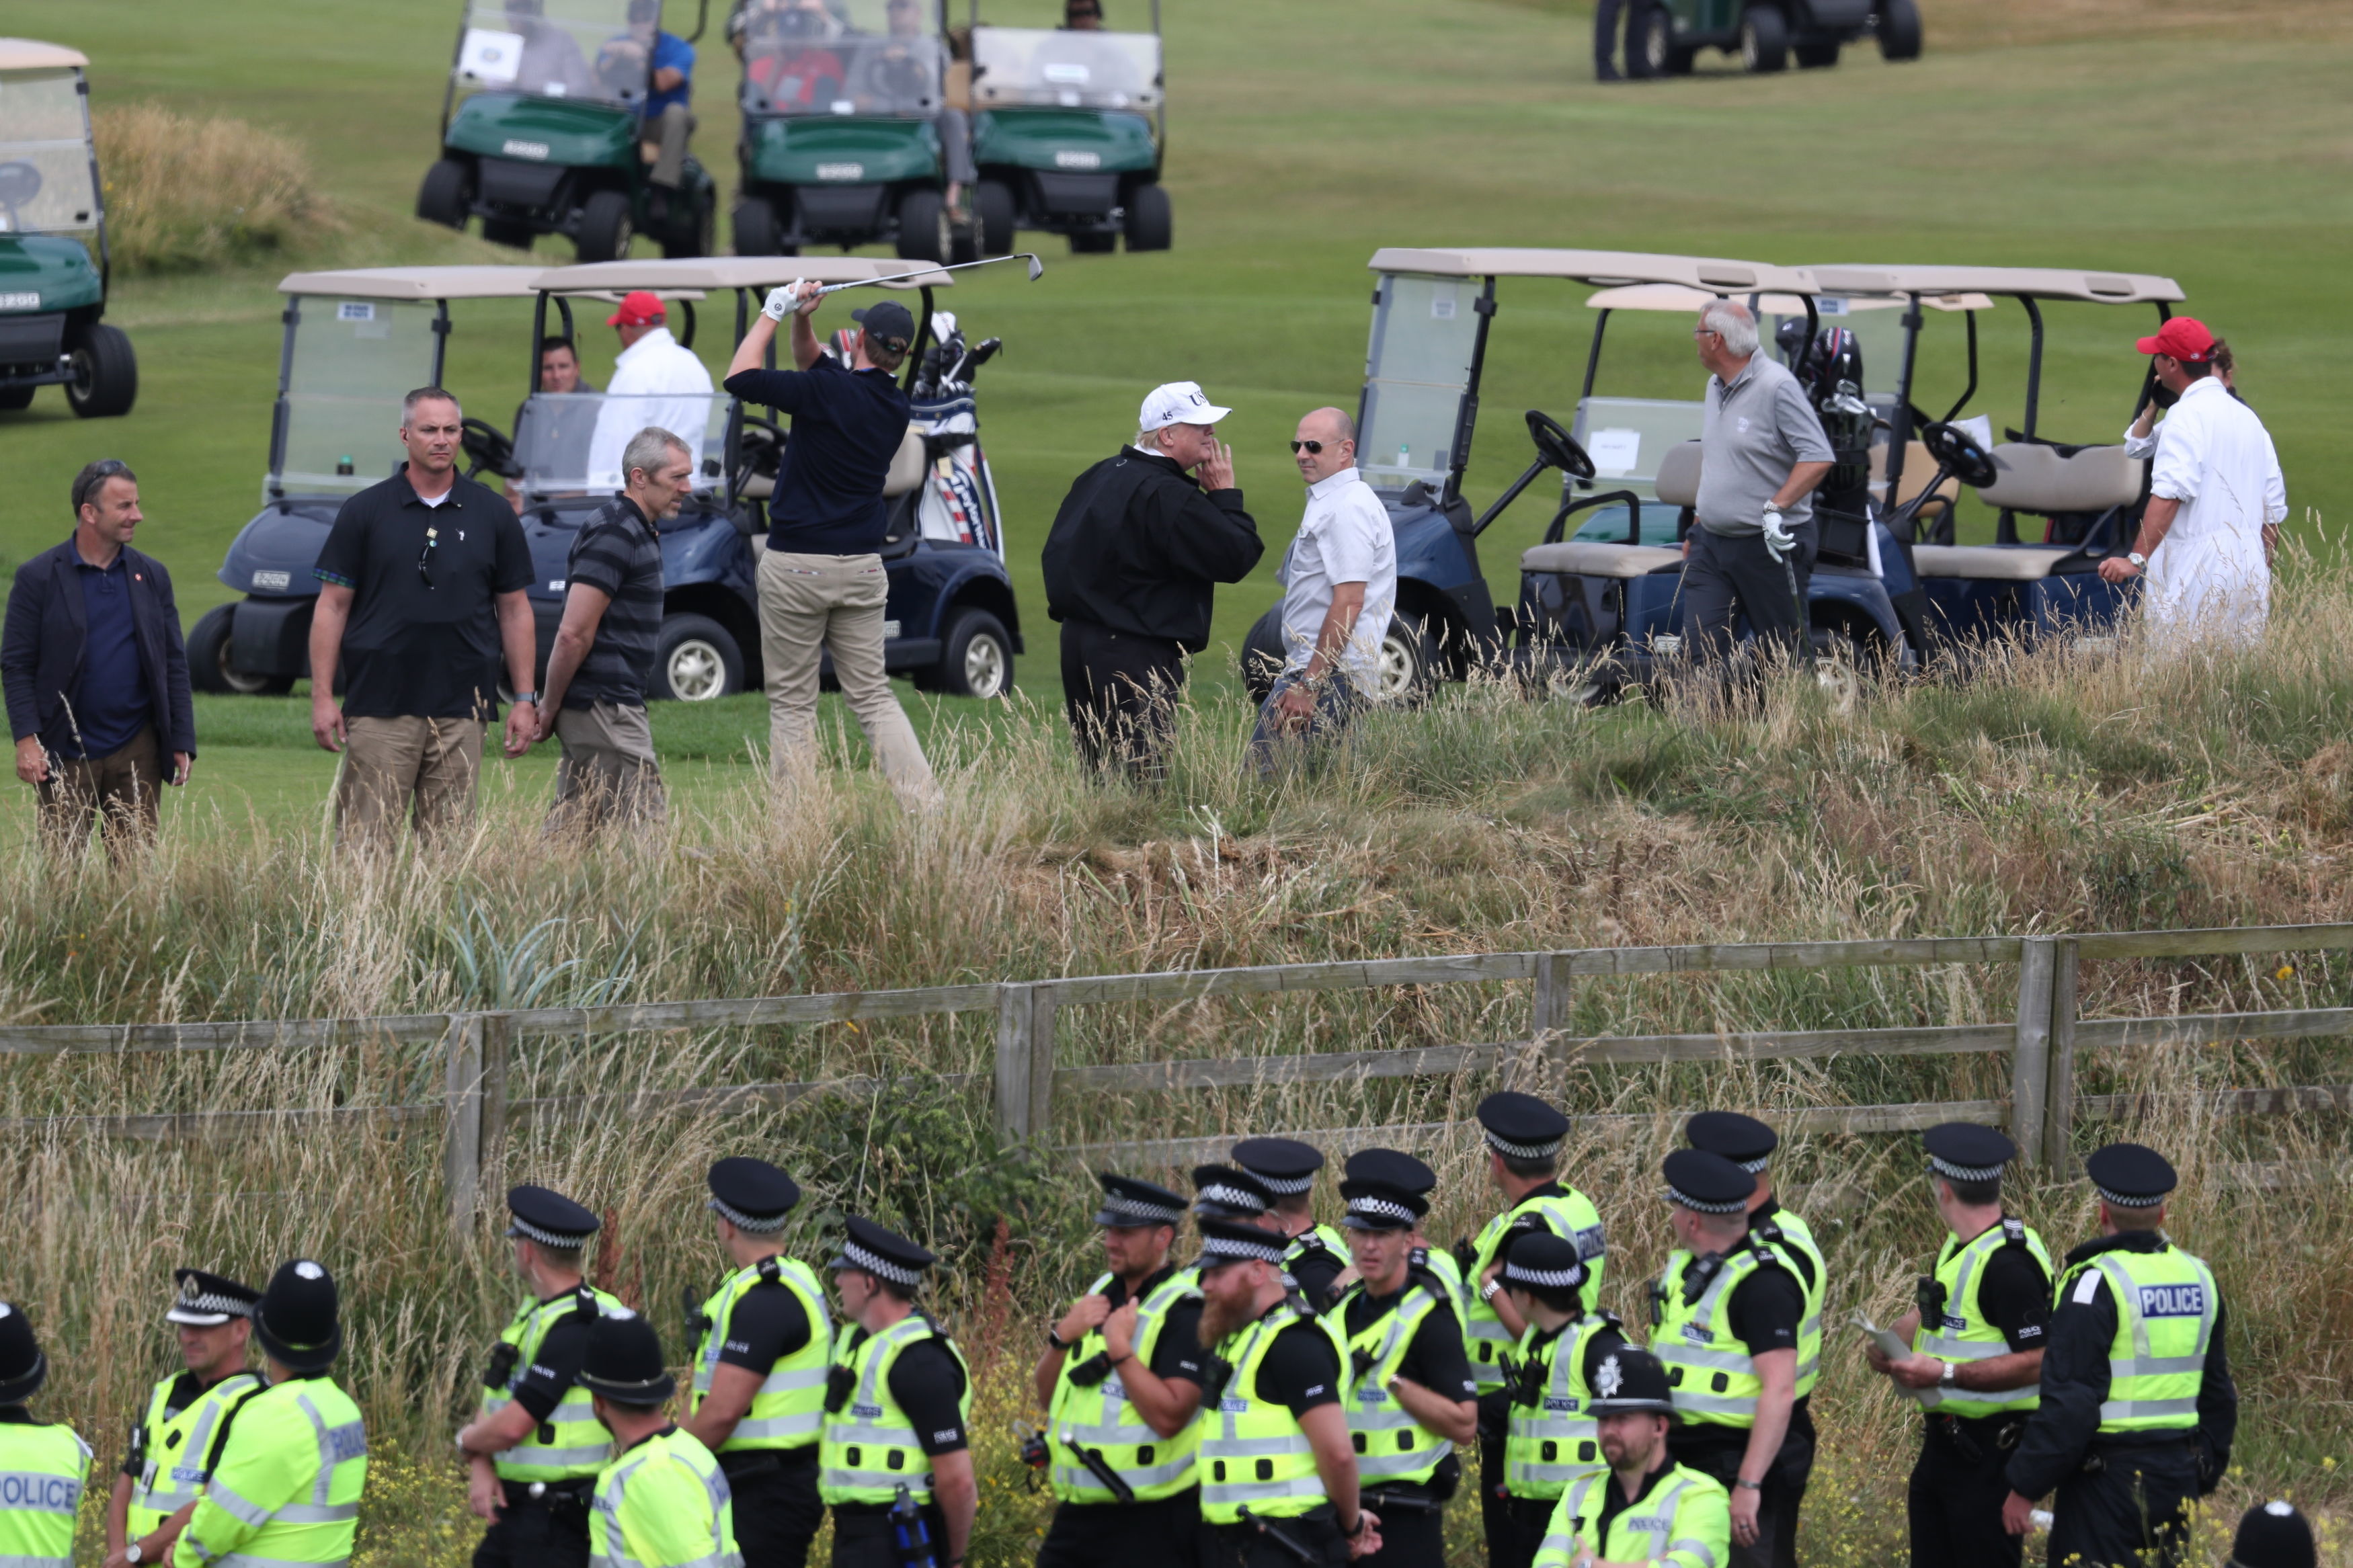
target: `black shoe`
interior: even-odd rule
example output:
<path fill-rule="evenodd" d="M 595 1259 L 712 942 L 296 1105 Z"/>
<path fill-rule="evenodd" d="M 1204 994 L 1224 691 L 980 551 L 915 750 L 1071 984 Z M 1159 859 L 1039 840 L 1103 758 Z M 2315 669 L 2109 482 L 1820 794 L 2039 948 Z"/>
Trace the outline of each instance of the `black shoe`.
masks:
<path fill-rule="evenodd" d="M 1620 82 L 1629 79 L 1614 68 L 1597 69 L 1596 81 L 1603 83 Z"/>

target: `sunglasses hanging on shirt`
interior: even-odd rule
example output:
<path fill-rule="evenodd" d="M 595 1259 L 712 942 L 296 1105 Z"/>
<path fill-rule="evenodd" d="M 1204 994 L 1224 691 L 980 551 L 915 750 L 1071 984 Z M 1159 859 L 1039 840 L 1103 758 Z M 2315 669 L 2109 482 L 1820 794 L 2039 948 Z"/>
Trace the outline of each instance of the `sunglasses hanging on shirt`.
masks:
<path fill-rule="evenodd" d="M 428 526 L 424 545 L 417 559 L 417 570 L 420 579 L 429 590 L 435 587 L 432 577 L 432 563 L 438 545 L 438 529 Z"/>

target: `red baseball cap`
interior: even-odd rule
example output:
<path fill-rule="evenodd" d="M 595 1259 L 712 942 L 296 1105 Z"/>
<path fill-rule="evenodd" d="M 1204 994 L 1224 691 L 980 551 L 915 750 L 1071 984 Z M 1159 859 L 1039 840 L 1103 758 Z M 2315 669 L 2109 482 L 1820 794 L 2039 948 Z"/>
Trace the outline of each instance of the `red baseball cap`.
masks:
<path fill-rule="evenodd" d="M 620 301 L 616 313 L 607 320 L 607 326 L 644 325 L 666 320 L 666 307 L 655 293 L 644 290 L 634 290 L 626 294 Z"/>
<path fill-rule="evenodd" d="M 2175 317 L 2167 321 L 2156 335 L 2138 339 L 2137 348 L 2142 355 L 2162 354 L 2185 363 L 2205 363 L 2210 361 L 2215 339 L 2204 324 L 2193 318 Z"/>

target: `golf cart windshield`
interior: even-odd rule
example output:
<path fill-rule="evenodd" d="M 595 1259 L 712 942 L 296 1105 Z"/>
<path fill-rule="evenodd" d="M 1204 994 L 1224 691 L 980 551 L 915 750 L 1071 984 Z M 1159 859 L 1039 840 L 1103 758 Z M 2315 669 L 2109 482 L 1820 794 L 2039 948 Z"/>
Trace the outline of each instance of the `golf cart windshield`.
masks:
<path fill-rule="evenodd" d="M 289 352 L 287 390 L 268 490 L 280 493 L 349 493 L 385 479 L 406 456 L 397 437 L 406 393 L 435 382 L 438 305 L 431 303 L 299 296 L 288 301 L 297 315 Z"/>
<path fill-rule="evenodd" d="M 658 426 L 683 437 L 697 457 L 696 489 L 713 489 L 721 473 L 731 398 L 723 393 L 704 395 L 620 395 L 540 393 L 528 398 L 517 420 L 514 458 L 523 471 L 523 489 L 534 496 L 584 493 L 607 496 L 622 488 L 623 454 L 631 437 L 649 426 Z"/>
<path fill-rule="evenodd" d="M 100 211 L 85 100 L 79 89 L 80 71 L 69 68 L 0 72 L 0 232 L 65 232 L 95 227 Z"/>
<path fill-rule="evenodd" d="M 1477 347 L 1482 285 L 1479 279 L 1384 273 L 1372 324 L 1358 446 L 1360 470 L 1375 488 L 1396 489 L 1416 480 L 1438 486 L 1461 459 L 1456 447 Z"/>
<path fill-rule="evenodd" d="M 642 107 L 648 91 L 651 50 L 660 16 L 660 0 L 470 0 L 454 69 L 460 89 L 515 92 L 536 97 L 579 99 L 635 110 Z"/>
<path fill-rule="evenodd" d="M 862 115 L 928 119 L 941 112 L 945 49 L 928 26 L 933 9 L 929 0 L 857 0 L 828 5 L 824 0 L 753 0 L 744 28 L 743 109 L 748 113 L 781 115 Z"/>
<path fill-rule="evenodd" d="M 1026 104 L 1151 110 L 1161 102 L 1161 39 L 1151 34 L 1010 28 L 981 26 L 974 34 L 976 108 Z"/>

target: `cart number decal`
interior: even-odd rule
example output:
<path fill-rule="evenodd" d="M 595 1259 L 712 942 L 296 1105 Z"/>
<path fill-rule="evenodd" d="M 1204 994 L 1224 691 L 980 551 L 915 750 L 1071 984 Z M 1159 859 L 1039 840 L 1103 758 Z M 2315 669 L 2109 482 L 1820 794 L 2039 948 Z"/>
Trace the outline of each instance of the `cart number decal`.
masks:
<path fill-rule="evenodd" d="M 1847 299 L 1825 296 L 1816 298 L 1818 314 L 1823 316 L 1846 316 L 1850 310 L 1850 304 Z"/>
<path fill-rule="evenodd" d="M 1434 286 L 1432 293 L 1430 312 L 1433 320 L 1451 321 L 1456 317 L 1457 300 L 1455 285 L 1450 283 Z"/>
<path fill-rule="evenodd" d="M 255 591 L 286 590 L 290 584 L 290 572 L 280 570 L 259 570 L 252 573 L 251 586 Z"/>
<path fill-rule="evenodd" d="M 902 623 L 895 620 L 886 620 L 883 624 L 883 635 L 886 639 L 895 639 L 901 636 Z"/>
<path fill-rule="evenodd" d="M 34 310 L 39 308 L 41 297 L 37 291 L 0 292 L 0 310 Z"/>
<path fill-rule="evenodd" d="M 510 139 L 502 142 L 502 153 L 509 157 L 543 162 L 550 154 L 550 147 L 547 142 Z"/>
<path fill-rule="evenodd" d="M 337 320 L 341 321 L 361 322 L 373 321 L 375 318 L 375 308 L 372 302 L 355 301 L 343 301 L 339 303 Z"/>
<path fill-rule="evenodd" d="M 819 180 L 856 181 L 863 178 L 864 171 L 862 163 L 854 162 L 820 163 L 816 166 L 815 174 Z"/>
<path fill-rule="evenodd" d="M 1610 428 L 1595 431 L 1590 437 L 1588 450 L 1599 474 L 1614 477 L 1634 474 L 1640 462 L 1641 431 L 1630 428 Z"/>
<path fill-rule="evenodd" d="M 1100 167 L 1101 156 L 1098 153 L 1088 151 L 1057 151 L 1054 160 L 1058 168 L 1092 170 Z"/>
<path fill-rule="evenodd" d="M 1081 85 L 1089 82 L 1091 79 L 1090 68 L 1085 64 L 1074 62 L 1056 62 L 1044 65 L 1041 73 L 1046 80 L 1052 83 Z"/>

